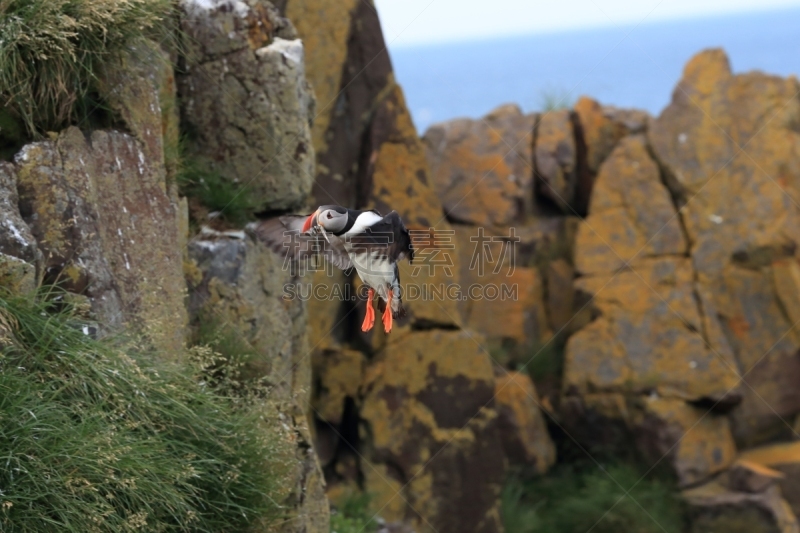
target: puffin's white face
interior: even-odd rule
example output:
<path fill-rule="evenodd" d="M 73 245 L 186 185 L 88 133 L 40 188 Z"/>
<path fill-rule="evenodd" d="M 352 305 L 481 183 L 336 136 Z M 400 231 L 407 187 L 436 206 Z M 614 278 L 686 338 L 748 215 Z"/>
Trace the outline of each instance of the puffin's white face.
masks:
<path fill-rule="evenodd" d="M 327 209 L 321 211 L 318 215 L 317 220 L 318 224 L 326 231 L 334 234 L 342 231 L 346 226 L 348 219 L 347 213 L 341 213 L 332 209 Z"/>

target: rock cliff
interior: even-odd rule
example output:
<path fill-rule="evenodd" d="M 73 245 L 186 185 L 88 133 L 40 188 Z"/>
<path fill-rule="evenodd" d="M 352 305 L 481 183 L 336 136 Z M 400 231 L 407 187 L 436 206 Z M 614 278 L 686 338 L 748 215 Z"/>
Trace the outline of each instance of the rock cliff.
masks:
<path fill-rule="evenodd" d="M 40 284 L 57 284 L 71 293 L 87 311 L 103 336 L 124 330 L 141 333 L 158 354 L 179 359 L 187 342 L 209 316 L 242 337 L 256 354 L 247 371 L 267 381 L 276 414 L 264 413 L 267 420 L 280 420 L 296 444 L 296 459 L 287 475 L 287 501 L 281 502 L 288 514 L 277 530 L 288 532 L 326 532 L 329 528 L 329 508 L 323 475 L 312 446 L 306 412 L 310 404 L 311 366 L 305 332 L 307 314 L 303 302 L 285 303 L 282 298 L 285 276 L 280 259 L 241 233 L 196 232 L 205 220 L 189 220 L 187 200 L 180 195 L 177 179 L 182 160 L 201 161 L 231 183 L 242 185 L 256 201 L 257 209 L 287 209 L 303 205 L 314 181 L 314 151 L 310 136 L 315 97 L 306 79 L 303 46 L 289 21 L 268 1 L 233 1 L 182 2 L 181 23 L 189 44 L 178 62 L 153 42 L 138 42 L 116 61 L 103 65 L 99 84 L 114 127 L 99 128 L 82 123 L 25 145 L 0 169 L 0 278 L 4 287 L 27 293 Z"/>
<path fill-rule="evenodd" d="M 458 224 L 462 250 L 480 229 L 502 235 L 511 227 L 520 231 L 516 271 L 531 267 L 542 289 L 505 307 L 519 316 L 545 316 L 545 320 L 517 324 L 498 311 L 481 314 L 492 305 L 461 304 L 467 324 L 501 349 L 506 368 L 529 368 L 547 397 L 539 404 L 550 416 L 551 427 L 590 450 L 633 449 L 650 465 L 668 464 L 680 486 L 699 487 L 686 492 L 695 528 L 726 527 L 715 519 L 723 508 L 737 509 L 744 521 L 757 517 L 757 530 L 796 531 L 795 517 L 782 498 L 792 501 L 789 483 L 751 491 L 726 480 L 756 445 L 793 438 L 792 424 L 798 412 L 794 367 L 800 362 L 795 329 L 797 252 L 798 100 L 798 81 L 759 73 L 733 74 L 722 50 L 706 50 L 687 64 L 670 104 L 657 118 L 640 111 L 606 107 L 584 96 L 572 108 L 525 116 L 512 106 L 505 106 L 479 120 L 460 120 L 432 126 L 424 136 L 435 183 L 449 221 Z M 535 360 L 550 355 L 547 346 L 563 346 L 563 368 L 542 373 Z M 513 198 L 532 182 L 533 205 Z M 552 232 L 567 221 L 577 225 L 577 232 Z M 474 262 L 460 276 L 478 279 Z M 508 349 L 529 343 L 523 357 Z M 766 466 L 784 463 L 763 459 Z"/>
<path fill-rule="evenodd" d="M 798 531 L 796 423 L 800 402 L 796 384 L 800 371 L 800 276 L 798 218 L 800 211 L 800 87 L 797 81 L 759 73 L 733 74 L 722 50 L 706 50 L 689 61 L 667 108 L 657 117 L 580 98 L 573 108 L 527 114 L 507 104 L 478 119 L 437 124 L 419 137 L 394 74 L 374 5 L 370 1 L 286 0 L 183 0 L 180 19 L 185 43 L 177 54 L 143 40 L 102 69 L 98 86 L 111 118 L 104 126 L 76 124 L 27 143 L 0 167 L 0 284 L 17 292 L 30 292 L 41 284 L 59 284 L 87 309 L 101 336 L 133 328 L 165 356 L 179 358 L 187 342 L 211 321 L 227 329 L 255 355 L 245 363 L 247 375 L 263 381 L 296 449 L 280 532 L 327 532 L 330 500 L 336 506 L 356 491 L 370 494 L 369 510 L 394 528 L 436 533 L 503 532 L 499 497 L 509 467 L 531 476 L 544 475 L 558 460 L 564 439 L 588 451 L 632 449 L 650 466 L 666 465 L 683 491 L 695 532 L 725 528 L 729 510 L 757 531 Z M 215 186 L 247 199 L 249 214 L 269 215 L 327 203 L 398 211 L 413 234 L 418 260 L 400 267 L 409 314 L 390 335 L 358 328 L 365 307 L 356 277 L 322 271 L 299 277 L 237 224 L 185 197 L 186 161 L 200 167 Z M 286 298 L 286 287 L 304 291 L 315 286 L 314 298 Z"/>

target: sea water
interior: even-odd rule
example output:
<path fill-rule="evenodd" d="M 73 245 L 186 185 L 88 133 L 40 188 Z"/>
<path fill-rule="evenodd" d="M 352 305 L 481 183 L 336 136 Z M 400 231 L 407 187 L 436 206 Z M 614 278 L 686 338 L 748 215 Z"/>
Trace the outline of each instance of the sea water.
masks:
<path fill-rule="evenodd" d="M 515 102 L 526 112 L 540 110 L 549 106 L 573 104 L 580 95 L 589 95 L 604 104 L 644 109 L 657 116 L 667 104 L 685 64 L 696 53 L 705 48 L 722 47 L 728 53 L 734 73 L 758 70 L 783 76 L 800 73 L 800 8 L 662 22 L 525 36 L 518 36 L 479 41 L 405 47 L 389 47 L 397 78 L 403 87 L 417 128 L 422 133 L 433 123 L 460 117 L 480 117 L 502 103 Z"/>

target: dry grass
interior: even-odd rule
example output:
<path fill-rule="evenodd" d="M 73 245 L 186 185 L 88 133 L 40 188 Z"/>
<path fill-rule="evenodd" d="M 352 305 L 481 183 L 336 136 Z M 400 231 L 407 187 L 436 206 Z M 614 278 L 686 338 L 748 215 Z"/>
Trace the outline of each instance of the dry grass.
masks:
<path fill-rule="evenodd" d="M 79 121 L 96 103 L 91 100 L 99 66 L 123 52 L 130 42 L 141 37 L 149 37 L 161 41 L 170 35 L 174 0 L 0 0 L 0 84 L 1 106 L 22 122 L 30 135 L 61 128 L 69 121 Z"/>

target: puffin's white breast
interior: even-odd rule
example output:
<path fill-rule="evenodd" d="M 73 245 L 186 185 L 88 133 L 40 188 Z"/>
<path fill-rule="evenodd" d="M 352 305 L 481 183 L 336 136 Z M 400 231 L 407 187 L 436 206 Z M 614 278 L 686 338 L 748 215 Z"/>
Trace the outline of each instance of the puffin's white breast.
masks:
<path fill-rule="evenodd" d="M 385 257 L 380 257 L 380 253 L 361 251 L 350 254 L 351 260 L 361 280 L 367 285 L 376 290 L 379 296 L 386 299 L 388 289 L 392 286 L 395 279 L 395 265 Z"/>

